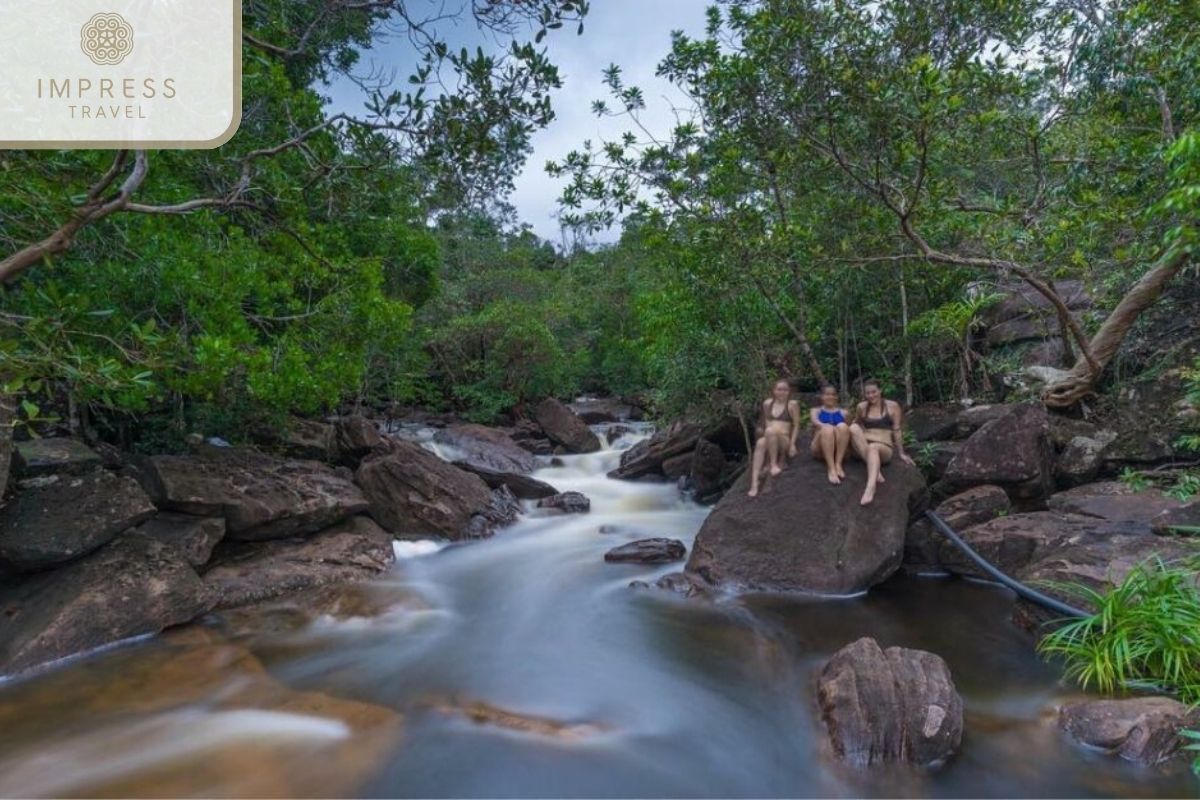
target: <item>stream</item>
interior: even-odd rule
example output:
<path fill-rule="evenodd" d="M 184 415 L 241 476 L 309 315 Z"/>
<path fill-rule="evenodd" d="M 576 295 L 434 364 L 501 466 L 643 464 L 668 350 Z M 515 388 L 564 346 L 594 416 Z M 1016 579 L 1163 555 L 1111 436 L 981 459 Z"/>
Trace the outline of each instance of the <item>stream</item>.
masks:
<path fill-rule="evenodd" d="M 1194 795 L 1196 784 L 1185 768 L 1143 769 L 1079 748 L 1056 728 L 1056 701 L 1078 694 L 1034 653 L 1030 636 L 1010 622 L 1014 596 L 995 586 L 958 580 L 897 577 L 862 597 L 832 601 L 757 594 L 708 603 L 628 586 L 682 568 L 605 564 L 607 549 L 650 535 L 691 541 L 709 511 L 683 498 L 673 485 L 609 481 L 604 475 L 642 432 L 619 439 L 614 450 L 564 458 L 534 475 L 564 491 L 581 491 L 593 501 L 590 515 L 540 516 L 534 511 L 490 540 L 446 547 L 432 542 L 398 542 L 398 565 L 382 579 L 247 611 L 216 614 L 202 624 L 79 658 L 37 675 L 0 684 L 0 796 L 291 796 L 334 795 L 435 797 L 728 796 L 1146 797 Z M 815 708 L 815 674 L 834 651 L 865 634 L 882 643 L 932 650 L 946 659 L 967 707 L 963 751 L 944 768 L 931 772 L 897 768 L 857 773 L 831 761 Z"/>

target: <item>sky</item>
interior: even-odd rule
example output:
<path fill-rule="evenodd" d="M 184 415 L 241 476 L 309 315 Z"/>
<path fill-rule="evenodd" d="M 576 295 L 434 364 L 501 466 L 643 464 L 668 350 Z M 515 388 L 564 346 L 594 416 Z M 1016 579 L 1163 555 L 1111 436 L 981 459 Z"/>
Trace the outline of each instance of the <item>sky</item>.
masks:
<path fill-rule="evenodd" d="M 640 116 L 654 134 L 667 133 L 676 122 L 671 107 L 686 105 L 682 96 L 667 82 L 654 76 L 658 62 L 669 52 L 671 31 L 680 30 L 699 37 L 704 31 L 705 9 L 711 0 L 592 0 L 582 37 L 567 28 L 554 32 L 543 41 L 551 61 L 559 67 L 564 86 L 553 98 L 556 120 L 532 137 L 533 152 L 515 182 L 516 188 L 510 199 L 522 222 L 528 223 L 539 236 L 557 244 L 563 240 L 555 215 L 563 181 L 548 177 L 543 166 L 549 160 L 558 160 L 590 138 L 594 142 L 616 138 L 630 126 L 626 120 L 597 118 L 590 109 L 594 100 L 609 98 L 602 81 L 602 71 L 613 62 L 622 68 L 625 83 L 642 87 L 648 108 Z M 381 45 L 364 56 L 363 65 L 395 66 L 404 77 L 413 64 L 407 42 L 395 41 Z M 361 111 L 361 96 L 354 85 L 347 83 L 330 88 L 331 107 L 355 113 Z M 475 31 L 463 30 L 460 36 L 448 37 L 463 45 L 486 44 L 482 34 L 474 42 Z M 592 237 L 599 242 L 616 240 L 618 229 Z"/>

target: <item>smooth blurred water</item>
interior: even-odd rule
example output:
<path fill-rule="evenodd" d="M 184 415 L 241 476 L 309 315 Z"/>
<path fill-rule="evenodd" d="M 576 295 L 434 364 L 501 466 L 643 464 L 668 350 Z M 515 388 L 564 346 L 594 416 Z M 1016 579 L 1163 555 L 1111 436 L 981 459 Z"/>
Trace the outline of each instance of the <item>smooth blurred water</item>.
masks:
<path fill-rule="evenodd" d="M 530 516 L 488 541 L 448 546 L 400 544 L 397 568 L 383 579 L 322 596 L 310 607 L 282 604 L 253 613 L 224 615 L 207 630 L 131 646 L 0 687 L 0 795 L 315 795 L 547 797 L 768 796 L 1181 796 L 1195 793 L 1186 769 L 1140 769 L 1076 747 L 1054 725 L 1056 703 L 1073 692 L 1035 655 L 1028 635 L 1010 622 L 1012 596 L 992 586 L 951 580 L 895 579 L 862 597 L 838 602 L 760 594 L 710 603 L 629 588 L 630 580 L 652 580 L 679 567 L 605 564 L 604 551 L 637 538 L 668 535 L 690 543 L 707 513 L 669 485 L 610 481 L 604 475 L 620 456 L 612 449 L 541 469 L 535 477 L 591 497 L 590 515 Z M 814 702 L 815 674 L 833 651 L 866 634 L 882 643 L 925 648 L 946 657 L 966 704 L 967 732 L 962 753 L 939 772 L 896 769 L 864 773 L 843 769 L 828 757 Z M 394 711 L 402 718 L 398 735 L 389 732 Z"/>

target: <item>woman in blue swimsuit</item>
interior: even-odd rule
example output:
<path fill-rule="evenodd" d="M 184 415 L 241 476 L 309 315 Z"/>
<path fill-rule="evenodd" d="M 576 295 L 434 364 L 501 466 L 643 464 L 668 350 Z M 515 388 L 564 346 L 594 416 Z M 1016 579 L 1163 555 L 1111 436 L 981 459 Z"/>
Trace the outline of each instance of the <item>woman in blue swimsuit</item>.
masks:
<path fill-rule="evenodd" d="M 810 410 L 810 417 L 813 427 L 811 451 L 814 458 L 825 461 L 828 471 L 828 481 L 833 484 L 840 484 L 845 475 L 843 464 L 850 440 L 850 432 L 848 424 L 848 416 L 844 410 L 838 406 L 838 391 L 833 385 L 826 385 L 821 388 L 820 397 L 821 405 Z"/>

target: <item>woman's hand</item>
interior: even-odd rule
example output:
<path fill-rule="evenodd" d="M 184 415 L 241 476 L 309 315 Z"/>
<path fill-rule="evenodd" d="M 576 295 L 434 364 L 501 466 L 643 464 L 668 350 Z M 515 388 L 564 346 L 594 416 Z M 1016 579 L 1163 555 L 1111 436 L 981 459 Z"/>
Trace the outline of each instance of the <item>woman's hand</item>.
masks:
<path fill-rule="evenodd" d="M 915 466 L 914 460 L 905 452 L 900 452 L 900 459 L 906 464 L 910 466 Z"/>

